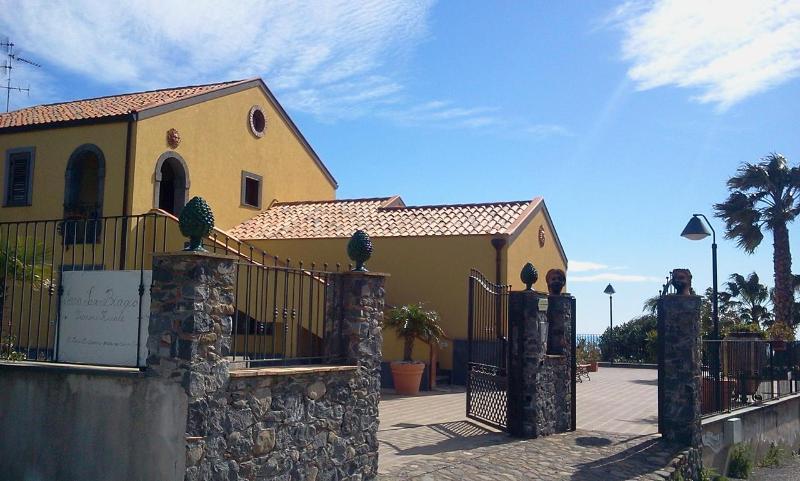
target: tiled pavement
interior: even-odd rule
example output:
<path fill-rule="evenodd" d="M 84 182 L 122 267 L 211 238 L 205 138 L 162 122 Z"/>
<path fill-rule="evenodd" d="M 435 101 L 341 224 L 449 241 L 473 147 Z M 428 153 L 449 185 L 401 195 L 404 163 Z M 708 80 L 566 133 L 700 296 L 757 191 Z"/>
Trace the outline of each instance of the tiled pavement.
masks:
<path fill-rule="evenodd" d="M 455 480 L 583 480 L 612 481 L 632 479 L 663 479 L 657 471 L 667 464 L 672 453 L 665 450 L 655 434 L 656 410 L 655 371 L 627 369 L 602 369 L 593 375 L 591 381 L 578 384 L 578 431 L 529 441 L 521 441 L 465 418 L 465 395 L 462 391 L 429 393 L 409 398 L 385 394 L 380 406 L 381 422 L 379 436 L 381 481 L 413 480 L 418 481 Z M 617 433 L 599 432 L 601 428 Z"/>
<path fill-rule="evenodd" d="M 591 381 L 585 381 L 577 384 L 577 427 L 581 429 L 642 435 L 657 433 L 657 409 L 658 387 L 657 369 L 601 368 L 595 373 L 590 373 Z"/>

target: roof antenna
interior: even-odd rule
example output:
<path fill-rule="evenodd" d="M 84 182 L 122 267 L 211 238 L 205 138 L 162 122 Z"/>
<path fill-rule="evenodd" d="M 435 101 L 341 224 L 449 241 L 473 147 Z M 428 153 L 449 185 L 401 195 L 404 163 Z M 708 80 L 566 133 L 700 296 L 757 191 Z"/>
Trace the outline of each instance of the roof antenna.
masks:
<path fill-rule="evenodd" d="M 26 92 L 29 96 L 30 87 L 25 88 L 11 85 L 11 75 L 14 64 L 20 62 L 38 68 L 42 65 L 22 57 L 14 51 L 15 44 L 6 37 L 0 41 L 0 48 L 5 49 L 5 57 L 4 64 L 0 65 L 2 72 L 0 75 L 5 76 L 7 81 L 5 86 L 0 85 L 1 88 L 6 90 L 6 112 L 9 112 L 10 102 L 10 94 L 12 90 L 20 92 Z"/>

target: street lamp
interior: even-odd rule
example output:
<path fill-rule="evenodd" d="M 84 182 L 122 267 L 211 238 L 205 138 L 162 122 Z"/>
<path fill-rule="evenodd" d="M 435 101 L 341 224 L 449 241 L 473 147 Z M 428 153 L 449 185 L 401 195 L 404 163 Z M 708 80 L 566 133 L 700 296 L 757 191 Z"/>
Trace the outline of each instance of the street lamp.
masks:
<path fill-rule="evenodd" d="M 701 240 L 711 235 L 712 237 L 712 315 L 713 327 L 712 340 L 709 351 L 710 365 L 711 376 L 713 380 L 714 390 L 714 409 L 719 409 L 722 404 L 722 386 L 720 382 L 719 342 L 720 336 L 719 328 L 718 301 L 717 258 L 717 248 L 715 231 L 705 215 L 701 214 L 693 214 L 693 216 L 689 221 L 681 234 L 681 236 L 691 240 Z M 701 221 L 701 217 L 705 222 Z"/>
<path fill-rule="evenodd" d="M 718 340 L 720 335 L 719 330 L 718 301 L 717 259 L 717 248 L 715 232 L 705 215 L 701 214 L 693 214 L 693 216 L 689 221 L 681 234 L 681 236 L 691 240 L 701 240 L 711 235 L 712 237 L 712 302 L 713 340 Z M 704 221 L 706 222 L 701 221 L 701 216 Z"/>
<path fill-rule="evenodd" d="M 611 284 L 609 283 L 603 292 L 609 296 L 609 312 L 610 326 L 609 335 L 610 339 L 609 346 L 609 357 L 612 364 L 614 363 L 614 357 L 613 342 L 614 338 L 613 333 L 613 302 L 612 297 L 615 291 Z"/>

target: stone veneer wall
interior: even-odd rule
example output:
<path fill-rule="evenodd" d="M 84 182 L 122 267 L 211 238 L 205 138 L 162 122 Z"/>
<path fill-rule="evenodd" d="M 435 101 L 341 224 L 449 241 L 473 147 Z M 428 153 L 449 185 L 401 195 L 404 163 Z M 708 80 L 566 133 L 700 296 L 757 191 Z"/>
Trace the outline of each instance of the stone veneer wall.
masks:
<path fill-rule="evenodd" d="M 703 459 L 701 443 L 701 411 L 700 407 L 701 385 L 701 361 L 700 317 L 701 297 L 692 295 L 667 295 L 660 298 L 658 306 L 659 326 L 659 352 L 663 366 L 659 372 L 659 424 L 662 438 L 668 442 L 686 448 L 673 463 L 674 471 L 670 479 L 678 480 L 699 479 L 703 468 Z"/>
<path fill-rule="evenodd" d="M 343 365 L 245 369 L 231 372 L 226 357 L 230 348 L 231 316 L 234 310 L 235 259 L 200 252 L 159 255 L 154 259 L 151 310 L 148 344 L 148 374 L 179 382 L 189 397 L 186 432 L 186 480 L 312 480 L 372 480 L 377 476 L 379 376 L 382 337 L 380 328 L 384 302 L 384 275 L 369 273 L 344 273 L 332 276 L 331 302 L 327 309 L 331 331 L 326 333 L 326 354 L 339 359 Z"/>
<path fill-rule="evenodd" d="M 537 437 L 567 431 L 571 428 L 571 357 L 567 348 L 562 355 L 547 355 L 548 345 L 555 343 L 560 350 L 571 336 L 572 297 L 568 296 L 548 296 L 532 291 L 511 292 L 509 319 L 511 346 L 509 373 L 510 390 L 509 415 L 509 429 L 512 435 L 523 437 Z M 541 323 L 548 324 L 548 341 L 542 342 Z M 540 311 L 538 302 L 542 299 L 548 299 L 548 311 Z M 551 336 L 550 328 L 557 323 L 556 335 Z"/>

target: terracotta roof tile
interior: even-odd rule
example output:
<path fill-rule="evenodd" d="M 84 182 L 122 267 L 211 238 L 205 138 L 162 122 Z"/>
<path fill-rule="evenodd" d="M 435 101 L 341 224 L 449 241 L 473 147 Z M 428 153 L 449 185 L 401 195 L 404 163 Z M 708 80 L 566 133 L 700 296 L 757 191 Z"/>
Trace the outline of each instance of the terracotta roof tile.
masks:
<path fill-rule="evenodd" d="M 243 81 L 230 81 L 219 83 L 166 89 L 132 93 L 89 99 L 35 106 L 14 111 L 0 114 L 0 129 L 45 124 L 120 116 L 162 105 L 192 96 L 206 93 L 236 84 Z"/>
<path fill-rule="evenodd" d="M 309 202 L 277 203 L 262 213 L 232 229 L 231 234 L 239 239 L 273 239 L 349 237 L 356 229 L 365 229 L 372 237 L 475 235 L 489 235 L 506 233 L 532 205 L 541 200 L 453 205 L 405 206 L 398 197 Z"/>

